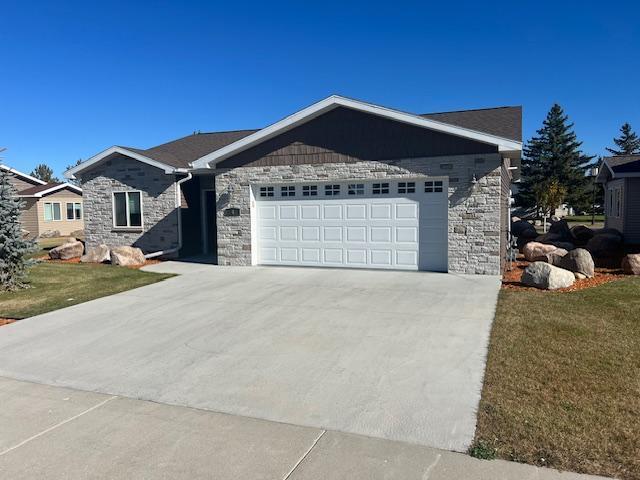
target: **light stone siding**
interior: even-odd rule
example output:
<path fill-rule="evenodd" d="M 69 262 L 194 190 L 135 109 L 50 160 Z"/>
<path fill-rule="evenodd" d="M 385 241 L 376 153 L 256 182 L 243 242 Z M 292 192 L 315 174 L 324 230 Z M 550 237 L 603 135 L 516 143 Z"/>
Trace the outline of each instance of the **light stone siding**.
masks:
<path fill-rule="evenodd" d="M 87 247 L 93 247 L 101 243 L 111 246 L 134 245 L 148 253 L 177 247 L 178 239 L 175 176 L 166 174 L 159 169 L 123 156 L 116 156 L 81 174 L 83 193 L 85 237 Z M 129 231 L 113 227 L 112 192 L 138 190 L 142 192 L 143 228 Z"/>
<path fill-rule="evenodd" d="M 256 183 L 280 183 L 306 181 L 345 181 L 351 179 L 370 179 L 399 178 L 420 175 L 449 177 L 449 198 L 448 255 L 450 272 L 478 274 L 500 274 L 500 226 L 501 154 L 488 154 L 405 159 L 381 162 L 370 161 L 366 162 L 262 167 L 241 167 L 218 173 L 216 177 L 218 261 L 220 265 L 251 265 L 251 253 L 250 185 Z M 240 217 L 224 216 L 223 210 L 230 207 L 240 208 Z M 474 174 L 477 182 L 472 182 Z"/>

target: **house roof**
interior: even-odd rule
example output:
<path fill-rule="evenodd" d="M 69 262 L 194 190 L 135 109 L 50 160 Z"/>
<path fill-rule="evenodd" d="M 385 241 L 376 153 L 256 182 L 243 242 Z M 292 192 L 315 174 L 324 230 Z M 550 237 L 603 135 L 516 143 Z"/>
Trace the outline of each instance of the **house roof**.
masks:
<path fill-rule="evenodd" d="M 603 183 L 611 179 L 630 177 L 640 177 L 640 155 L 621 155 L 619 156 L 603 157 L 600 170 L 597 177 L 598 182 Z"/>
<path fill-rule="evenodd" d="M 0 169 L 4 170 L 28 182 L 28 183 L 32 183 L 36 185 L 44 185 L 46 182 L 32 176 L 24 173 L 12 168 L 5 165 L 0 165 Z"/>
<path fill-rule="evenodd" d="M 64 189 L 69 189 L 75 192 L 81 194 L 83 190 L 79 187 L 70 183 L 52 182 L 39 185 L 23 190 L 17 193 L 21 197 L 34 197 L 38 198 L 51 193 Z"/>
<path fill-rule="evenodd" d="M 518 141 L 522 141 L 522 106 L 506 106 L 502 107 L 433 113 L 420 114 L 423 117 L 428 118 L 470 129 L 484 132 L 510 139 Z"/>
<path fill-rule="evenodd" d="M 406 123 L 432 129 L 475 140 L 496 145 L 502 150 L 521 151 L 521 107 L 506 107 L 416 115 L 334 95 L 329 97 L 262 129 L 242 130 L 193 134 L 147 149 L 132 147 L 114 146 L 98 154 L 66 172 L 65 176 L 72 178 L 77 173 L 115 153 L 127 155 L 142 162 L 164 169 L 168 174 L 176 170 L 185 171 L 191 168 L 205 168 L 232 155 L 293 128 L 337 107 L 347 107 L 382 116 Z"/>

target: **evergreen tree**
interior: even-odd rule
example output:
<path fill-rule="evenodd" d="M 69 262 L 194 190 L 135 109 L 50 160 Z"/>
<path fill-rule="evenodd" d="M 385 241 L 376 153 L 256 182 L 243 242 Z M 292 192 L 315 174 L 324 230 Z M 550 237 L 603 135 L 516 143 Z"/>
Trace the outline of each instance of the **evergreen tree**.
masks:
<path fill-rule="evenodd" d="M 541 207 L 539 200 L 540 185 L 546 185 L 555 180 L 566 194 L 565 200 L 568 205 L 579 211 L 583 210 L 590 205 L 590 183 L 585 174 L 594 157 L 585 155 L 580 149 L 582 142 L 578 141 L 573 129 L 573 124 L 568 123 L 568 117 L 558 104 L 554 104 L 548 113 L 542 127 L 533 138 L 528 141 L 523 150 L 522 173 L 522 178 L 516 198 L 519 205 L 523 207 Z"/>
<path fill-rule="evenodd" d="M 614 155 L 627 155 L 640 154 L 640 139 L 632 129 L 631 125 L 628 123 L 624 123 L 620 129 L 621 135 L 613 140 L 618 149 L 610 148 L 605 149 Z"/>
<path fill-rule="evenodd" d="M 31 172 L 31 176 L 32 176 L 41 180 L 48 183 L 51 182 L 58 182 L 59 180 L 54 176 L 53 171 L 48 165 L 44 164 L 40 164 Z"/>
<path fill-rule="evenodd" d="M 20 211 L 23 203 L 19 199 L 15 186 L 11 183 L 9 174 L 0 169 L 0 286 L 0 290 L 12 290 L 25 287 L 26 270 L 33 262 L 27 259 L 26 255 L 34 250 L 35 242 L 24 238 L 20 220 Z"/>
<path fill-rule="evenodd" d="M 67 166 L 66 170 L 68 170 L 82 163 L 83 160 L 82 159 L 78 159 L 75 163 Z M 81 183 L 79 179 L 77 178 L 73 179 L 68 179 L 67 181 L 70 183 L 75 185 L 80 186 Z"/>

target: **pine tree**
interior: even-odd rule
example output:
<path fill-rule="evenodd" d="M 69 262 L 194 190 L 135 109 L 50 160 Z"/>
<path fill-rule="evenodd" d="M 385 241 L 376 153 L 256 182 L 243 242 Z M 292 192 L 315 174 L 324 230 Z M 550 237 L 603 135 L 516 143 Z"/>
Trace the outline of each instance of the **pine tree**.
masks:
<path fill-rule="evenodd" d="M 48 183 L 51 182 L 58 182 L 58 179 L 54 176 L 53 171 L 48 165 L 44 164 L 40 164 L 31 172 L 31 176 L 32 176 L 41 180 Z"/>
<path fill-rule="evenodd" d="M 539 207 L 539 186 L 554 181 L 566 192 L 565 200 L 568 205 L 579 211 L 589 207 L 590 201 L 589 179 L 585 175 L 594 157 L 585 155 L 580 149 L 582 142 L 578 141 L 573 129 L 573 124 L 568 122 L 568 117 L 558 104 L 554 104 L 548 113 L 541 129 L 528 141 L 523 150 L 522 173 L 522 178 L 516 200 L 521 207 Z"/>
<path fill-rule="evenodd" d="M 628 123 L 624 123 L 620 129 L 621 135 L 613 140 L 618 149 L 610 148 L 605 149 L 614 155 L 627 155 L 640 154 L 640 139 L 632 129 L 631 125 Z"/>
<path fill-rule="evenodd" d="M 68 170 L 75 167 L 82 163 L 83 160 L 82 159 L 78 159 L 75 163 L 67 166 L 66 170 Z M 67 182 L 68 182 L 75 185 L 80 186 L 81 183 L 79 179 L 77 178 L 73 179 L 68 179 Z"/>
<path fill-rule="evenodd" d="M 10 180 L 9 174 L 0 169 L 0 286 L 0 290 L 13 290 L 26 287 L 25 278 L 27 269 L 33 262 L 27 259 L 25 255 L 35 250 L 35 242 L 24 238 L 20 220 L 20 211 L 23 203 L 19 199 L 16 189 Z"/>

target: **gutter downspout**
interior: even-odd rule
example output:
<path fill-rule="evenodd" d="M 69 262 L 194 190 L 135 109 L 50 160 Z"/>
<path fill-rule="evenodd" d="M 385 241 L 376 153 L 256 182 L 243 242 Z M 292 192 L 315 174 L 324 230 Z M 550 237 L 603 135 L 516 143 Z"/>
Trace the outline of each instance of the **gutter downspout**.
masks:
<path fill-rule="evenodd" d="M 181 184 L 193 178 L 192 172 L 188 172 L 186 177 L 175 182 L 176 183 L 175 206 L 177 210 L 177 215 L 178 243 L 177 247 L 172 248 L 151 253 L 145 255 L 145 258 L 149 259 L 178 252 L 182 247 L 182 232 L 181 209 Z"/>

